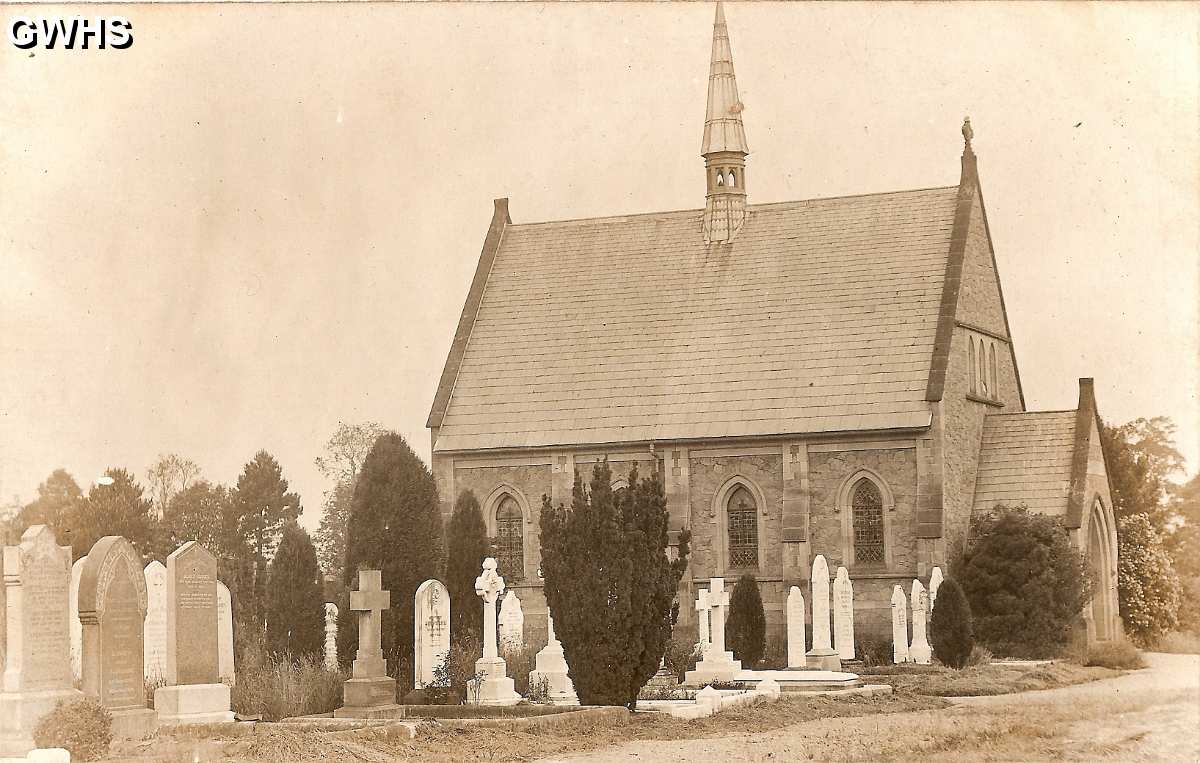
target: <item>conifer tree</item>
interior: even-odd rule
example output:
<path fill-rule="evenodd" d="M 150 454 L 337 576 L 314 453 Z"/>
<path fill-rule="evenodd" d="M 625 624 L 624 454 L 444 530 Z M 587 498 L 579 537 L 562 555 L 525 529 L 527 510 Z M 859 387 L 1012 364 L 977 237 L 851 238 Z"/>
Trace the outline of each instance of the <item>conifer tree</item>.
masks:
<path fill-rule="evenodd" d="M 288 481 L 283 478 L 281 466 L 267 451 L 259 451 L 252 460 L 245 465 L 238 479 L 232 503 L 238 531 L 253 552 L 253 584 L 249 609 L 258 628 L 262 628 L 263 618 L 264 589 L 267 575 L 267 565 L 286 523 L 297 519 L 301 512 L 299 497 L 288 490 Z"/>
<path fill-rule="evenodd" d="M 482 624 L 477 605 L 474 583 L 481 571 L 483 560 L 489 555 L 489 545 L 484 522 L 478 501 L 472 491 L 466 490 L 459 495 L 447 529 L 447 558 L 445 581 L 451 600 L 451 637 L 458 640 L 468 633 L 474 634 L 475 641 L 480 639 Z"/>
<path fill-rule="evenodd" d="M 266 624 L 267 648 L 275 654 L 288 653 L 295 657 L 318 657 L 322 649 L 324 632 L 324 602 L 321 573 L 317 560 L 315 548 L 307 532 L 293 520 L 284 527 L 281 540 L 269 568 L 269 585 L 267 589 Z"/>
<path fill-rule="evenodd" d="M 940 662 L 949 667 L 960 669 L 966 665 L 975 644 L 971 612 L 965 595 L 960 585 L 952 578 L 945 578 L 939 587 L 936 600 L 929 622 L 929 640 L 933 649 L 933 654 Z"/>
<path fill-rule="evenodd" d="M 746 573 L 739 578 L 733 590 L 730 600 L 730 613 L 726 625 L 727 643 L 736 658 L 740 660 L 747 669 L 753 669 L 762 658 L 765 648 L 766 620 L 760 591 L 754 575 Z"/>

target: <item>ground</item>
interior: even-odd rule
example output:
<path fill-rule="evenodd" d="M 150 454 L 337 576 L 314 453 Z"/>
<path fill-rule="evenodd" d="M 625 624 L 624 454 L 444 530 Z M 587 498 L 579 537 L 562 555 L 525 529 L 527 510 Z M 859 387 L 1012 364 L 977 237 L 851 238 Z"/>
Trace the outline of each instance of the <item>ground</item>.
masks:
<path fill-rule="evenodd" d="M 768 761 L 803 760 L 1024 760 L 1197 761 L 1200 757 L 1200 656 L 1149 654 L 1149 668 L 1116 678 L 1057 689 L 987 697 L 955 699 L 953 708 L 895 714 L 826 719 L 797 723 L 770 732 L 674 741 L 636 741 L 611 749 L 579 755 L 542 758 L 543 763 L 607 763 L 621 761 L 674 760 Z"/>

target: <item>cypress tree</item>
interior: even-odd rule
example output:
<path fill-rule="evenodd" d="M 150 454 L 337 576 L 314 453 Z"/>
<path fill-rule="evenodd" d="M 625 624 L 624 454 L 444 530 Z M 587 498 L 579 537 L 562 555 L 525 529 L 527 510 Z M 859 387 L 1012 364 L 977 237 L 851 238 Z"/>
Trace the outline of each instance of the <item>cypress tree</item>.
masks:
<path fill-rule="evenodd" d="M 474 582 L 480 573 L 484 559 L 489 555 L 489 545 L 484 522 L 478 501 L 472 491 L 466 490 L 459 495 L 447 529 L 447 558 L 445 578 L 451 601 L 451 634 L 456 639 L 460 639 L 468 633 L 472 633 L 477 641 L 481 638 L 482 623 L 477 604 Z"/>
<path fill-rule="evenodd" d="M 739 659 L 747 669 L 753 669 L 762 658 L 765 648 L 765 637 L 766 623 L 764 609 L 758 584 L 754 576 L 746 572 L 739 578 L 733 590 L 730 600 L 730 612 L 726 627 L 728 645 L 735 657 Z"/>
<path fill-rule="evenodd" d="M 389 432 L 379 437 L 366 457 L 356 482 L 347 526 L 345 582 L 349 590 L 356 590 L 358 571 L 364 569 L 381 569 L 383 587 L 391 592 L 392 606 L 382 614 L 383 649 L 393 676 L 399 663 L 409 664 L 413 650 L 413 598 L 420 583 L 439 574 L 443 567 L 443 530 L 435 481 L 430 471 L 399 434 Z M 347 610 L 343 621 L 348 624 L 346 636 L 338 641 L 351 646 L 357 642 L 357 619 Z"/>
<path fill-rule="evenodd" d="M 966 665 L 975 644 L 971 612 L 965 595 L 960 585 L 952 578 L 945 578 L 939 587 L 938 593 L 929 624 L 930 640 L 934 655 L 940 662 L 949 667 L 960 669 Z"/>
<path fill-rule="evenodd" d="M 282 538 L 269 568 L 269 583 L 266 595 L 267 622 L 266 626 L 267 648 L 275 654 L 288 653 L 296 657 L 319 657 L 322 648 L 324 625 L 324 602 L 321 573 L 317 560 L 315 548 L 307 532 L 293 520 L 284 527 Z"/>

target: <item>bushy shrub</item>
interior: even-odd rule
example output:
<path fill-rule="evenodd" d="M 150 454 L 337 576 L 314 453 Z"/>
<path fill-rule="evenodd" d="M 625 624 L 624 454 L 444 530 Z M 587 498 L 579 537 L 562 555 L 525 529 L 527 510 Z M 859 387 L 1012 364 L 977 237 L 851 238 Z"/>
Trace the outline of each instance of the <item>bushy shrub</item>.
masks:
<path fill-rule="evenodd" d="M 466 631 L 453 637 L 450 649 L 443 663 L 434 670 L 435 682 L 449 687 L 445 701 L 450 702 L 460 701 L 468 697 L 468 682 L 478 677 L 475 666 L 476 661 L 482 657 L 482 645 L 477 635 L 471 631 Z"/>
<path fill-rule="evenodd" d="M 995 512 L 978 516 L 972 521 L 970 541 L 952 568 L 952 575 L 962 588 L 971 612 L 976 639 L 996 654 L 1007 657 L 1044 658 L 1057 656 L 1066 646 L 1077 618 L 1090 598 L 1090 579 L 1084 557 L 1071 544 L 1066 530 L 1057 518 L 1029 512 L 1026 508 L 1008 509 L 999 506 Z M 938 607 L 942 602 L 939 588 Z"/>
<path fill-rule="evenodd" d="M 1174 632 L 1166 634 L 1158 640 L 1153 649 L 1158 652 L 1182 654 L 1200 654 L 1200 634 L 1190 631 Z"/>
<path fill-rule="evenodd" d="M 754 669 L 762 658 L 765 648 L 765 634 L 766 626 L 764 609 L 758 585 L 754 576 L 748 573 L 740 577 L 734 587 L 730 600 L 729 616 L 726 625 L 726 635 L 727 645 L 736 658 L 740 660 L 746 669 Z"/>
<path fill-rule="evenodd" d="M 265 721 L 277 721 L 282 718 L 330 712 L 342 705 L 343 682 L 348 677 L 344 672 L 327 670 L 319 659 L 309 656 L 295 658 L 288 654 L 269 654 L 260 641 L 244 650 L 242 660 L 238 667 L 237 681 L 231 692 L 232 707 L 235 712 L 245 715 L 261 715 Z"/>
<path fill-rule="evenodd" d="M 964 666 L 965 668 L 969 668 L 987 665 L 991 663 L 993 656 L 989 650 L 976 644 L 972 648 Z"/>
<path fill-rule="evenodd" d="M 52 711 L 41 718 L 34 728 L 33 739 L 39 748 L 63 748 L 69 751 L 72 760 L 86 761 L 97 760 L 107 755 L 112 738 L 112 718 L 108 711 L 95 699 L 89 696 L 59 703 Z"/>
<path fill-rule="evenodd" d="M 866 667 L 874 667 L 892 664 L 893 652 L 893 646 L 891 640 L 867 635 L 856 635 L 855 642 L 855 655 Z"/>
<path fill-rule="evenodd" d="M 1093 644 L 1088 650 L 1085 666 L 1096 666 L 1122 670 L 1130 670 L 1144 668 L 1146 664 L 1137 648 L 1127 640 L 1111 640 Z"/>
<path fill-rule="evenodd" d="M 694 650 L 694 643 L 689 640 L 672 638 L 667 641 L 663 658 L 666 666 L 673 672 L 678 680 L 682 681 L 687 671 L 692 670 L 695 666 L 697 660 Z"/>
<path fill-rule="evenodd" d="M 526 696 L 529 688 L 529 674 L 534 669 L 536 652 L 541 648 L 529 643 L 518 649 L 509 648 L 502 643 L 499 649 L 500 656 L 506 661 L 507 675 L 514 680 L 514 690 L 522 696 Z"/>
<path fill-rule="evenodd" d="M 971 612 L 964 593 L 954 578 L 945 578 L 938 590 L 938 594 L 929 623 L 929 639 L 933 650 L 933 654 L 942 664 L 957 669 L 966 667 L 975 645 Z"/>
<path fill-rule="evenodd" d="M 1135 644 L 1148 647 L 1165 634 L 1176 628 L 1182 593 L 1181 585 L 1161 537 L 1144 513 L 1118 518 L 1118 586 L 1120 611 L 1127 634 Z"/>

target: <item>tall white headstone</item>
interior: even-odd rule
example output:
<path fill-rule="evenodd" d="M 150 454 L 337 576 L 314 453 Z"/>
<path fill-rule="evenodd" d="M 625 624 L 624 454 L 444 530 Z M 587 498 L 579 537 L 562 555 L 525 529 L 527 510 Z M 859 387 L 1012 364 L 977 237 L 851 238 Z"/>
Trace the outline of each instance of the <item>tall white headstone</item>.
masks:
<path fill-rule="evenodd" d="M 338 670 L 339 664 L 337 647 L 338 609 L 335 603 L 325 603 L 324 608 L 325 614 L 324 637 L 324 665 L 327 670 L 334 671 Z"/>
<path fill-rule="evenodd" d="M 535 655 L 535 670 L 530 673 L 529 680 L 531 688 L 538 682 L 545 682 L 549 698 L 554 704 L 577 705 L 578 701 L 569 672 L 562 646 L 556 637 L 552 615 L 547 611 L 547 645 Z"/>
<path fill-rule="evenodd" d="M 710 609 L 707 589 L 700 589 L 697 595 L 697 600 L 695 606 L 697 612 L 699 644 L 700 655 L 702 659 L 710 644 L 710 626 L 709 617 Z"/>
<path fill-rule="evenodd" d="M 421 583 L 414 597 L 414 689 L 435 685 L 435 670 L 445 661 L 450 649 L 450 596 L 444 584 L 434 578 Z"/>
<path fill-rule="evenodd" d="M 504 592 L 505 586 L 503 578 L 497 574 L 497 562 L 493 557 L 484 559 L 482 572 L 475 582 L 475 591 L 482 598 L 484 618 L 483 637 L 483 655 L 476 663 L 476 673 L 482 676 L 480 680 L 467 683 L 468 702 L 487 705 L 516 705 L 522 698 L 515 692 L 513 679 L 506 676 L 506 662 L 498 655 L 496 632 L 497 627 L 496 604 L 497 598 Z"/>
<path fill-rule="evenodd" d="M 510 590 L 504 597 L 500 609 L 499 620 L 500 640 L 505 649 L 515 652 L 521 650 L 524 645 L 524 616 L 521 602 L 514 590 Z"/>
<path fill-rule="evenodd" d="M 928 595 L 922 583 L 918 579 L 914 579 L 912 586 L 912 641 L 909 651 L 910 659 L 919 664 L 931 664 L 931 648 L 927 638 L 927 611 L 929 603 Z"/>
<path fill-rule="evenodd" d="M 725 650 L 725 609 L 729 603 L 729 593 L 724 589 L 724 578 L 711 578 L 707 595 L 707 603 L 709 604 L 711 640 L 701 659 L 692 671 L 688 671 L 685 676 L 685 683 L 697 685 L 716 680 L 729 682 L 741 668 L 741 662 L 734 659 L 733 653 Z"/>
<path fill-rule="evenodd" d="M 817 555 L 813 562 L 811 575 L 812 619 L 812 648 L 808 654 L 808 665 L 818 666 L 826 670 L 841 670 L 840 659 L 832 647 L 830 607 L 830 587 L 828 563 L 823 555 Z"/>
<path fill-rule="evenodd" d="M 77 681 L 82 681 L 82 625 L 78 616 L 78 595 L 80 580 L 86 556 L 83 556 L 72 565 L 69 587 L 69 621 L 70 655 L 73 678 Z"/>
<path fill-rule="evenodd" d="M 893 660 L 895 664 L 901 664 L 909 661 L 907 616 L 907 599 L 900 585 L 895 584 L 891 599 L 893 648 Z"/>
<path fill-rule="evenodd" d="M 233 622 L 231 595 L 227 586 L 219 580 L 216 584 L 217 588 L 218 648 L 218 676 L 220 681 L 231 686 L 236 685 L 236 677 L 234 661 Z"/>
<path fill-rule="evenodd" d="M 938 590 L 944 579 L 942 571 L 940 567 L 935 566 L 931 574 L 929 587 L 930 615 L 935 605 Z"/>
<path fill-rule="evenodd" d="M 833 587 L 834 603 L 834 618 L 836 645 L 839 658 L 843 660 L 851 660 L 855 658 L 854 631 L 853 584 L 845 567 L 839 565 Z"/>
<path fill-rule="evenodd" d="M 802 668 L 806 666 L 805 605 L 801 589 L 796 586 L 791 586 L 786 602 L 786 616 L 788 659 L 788 668 Z"/>
<path fill-rule="evenodd" d="M 147 613 L 143 624 L 144 676 L 146 682 L 153 684 L 165 682 L 167 674 L 167 569 L 161 562 L 155 560 L 147 564 L 143 572 L 147 591 Z"/>

